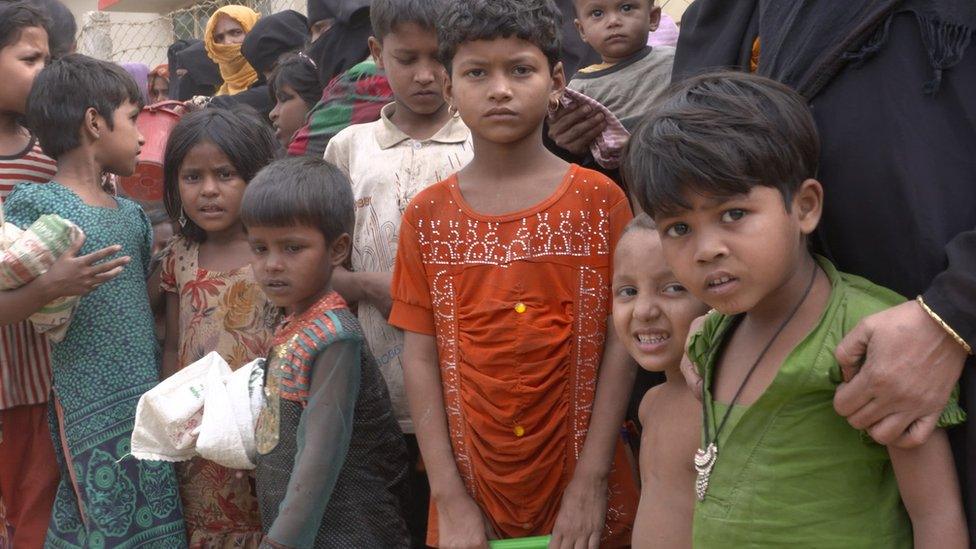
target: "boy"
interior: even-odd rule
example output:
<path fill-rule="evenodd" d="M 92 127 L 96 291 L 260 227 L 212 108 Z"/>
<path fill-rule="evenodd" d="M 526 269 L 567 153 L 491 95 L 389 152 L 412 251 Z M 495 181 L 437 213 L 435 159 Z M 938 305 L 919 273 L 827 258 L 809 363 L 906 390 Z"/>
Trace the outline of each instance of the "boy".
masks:
<path fill-rule="evenodd" d="M 618 342 L 607 334 L 612 249 L 631 216 L 626 197 L 611 181 L 597 173 L 569 165 L 547 151 L 542 142 L 542 122 L 565 88 L 565 77 L 559 60 L 558 11 L 550 0 L 471 0 L 450 3 L 438 23 L 439 53 L 449 73 L 444 93 L 471 131 L 475 158 L 461 172 L 420 192 L 404 211 L 393 281 L 393 305 L 390 322 L 405 331 L 404 374 L 414 425 L 430 480 L 432 503 L 428 541 L 431 545 L 484 547 L 487 539 L 553 534 L 553 547 L 628 545 L 637 493 L 620 435 L 626 398 L 636 371 Z"/>
<path fill-rule="evenodd" d="M 665 46 L 647 46 L 649 33 L 657 29 L 662 12 L 653 0 L 575 0 L 577 17 L 575 21 L 582 39 L 596 50 L 604 63 L 581 68 L 570 82 L 569 87 L 603 103 L 627 128 L 632 127 L 669 84 L 675 49 Z"/>
<path fill-rule="evenodd" d="M 685 344 L 692 321 L 706 312 L 706 307 L 678 282 L 665 261 L 656 227 L 647 214 L 641 213 L 629 224 L 615 250 L 613 280 L 613 321 L 617 336 L 632 357 L 646 372 L 664 372 L 667 381 L 646 391 L 640 404 L 639 417 L 643 426 L 640 449 L 641 497 L 633 532 L 632 547 L 640 549 L 679 548 L 691 547 L 691 526 L 694 509 L 695 472 L 688 459 L 698 447 L 701 421 L 700 405 L 686 384 L 680 370 Z"/>
<path fill-rule="evenodd" d="M 940 430 L 922 447 L 909 450 L 878 446 L 834 411 L 833 396 L 845 377 L 833 354 L 838 342 L 864 317 L 900 302 L 904 299 L 861 278 L 838 272 L 828 260 L 811 255 L 806 240 L 820 222 L 824 190 L 815 178 L 820 151 L 813 119 L 802 97 L 783 85 L 751 74 L 717 73 L 690 78 L 671 91 L 633 135 L 625 170 L 629 181 L 639 183 L 638 199 L 656 221 L 666 259 L 681 283 L 714 310 L 688 345 L 688 356 L 703 374 L 702 442 L 693 459 L 697 474 L 693 541 L 694 547 L 780 546 L 871 547 L 966 547 L 967 537 L 960 496 L 945 431 Z M 943 413 L 942 427 L 960 423 L 966 416 L 953 399 Z"/>
<path fill-rule="evenodd" d="M 404 388 L 402 364 L 403 332 L 387 323 L 391 305 L 390 286 L 403 210 L 417 193 L 464 167 L 472 157 L 470 133 L 458 115 L 448 108 L 442 93 L 446 72 L 438 57 L 435 21 L 444 6 L 444 2 L 429 0 L 374 0 L 370 11 L 373 33 L 369 45 L 378 68 L 384 71 L 392 89 L 394 101 L 382 108 L 380 121 L 350 126 L 333 137 L 326 149 L 325 158 L 350 177 L 356 202 L 356 219 L 352 255 L 352 273 L 340 268 L 335 272 L 334 283 L 337 291 L 349 301 L 358 303 L 358 316 L 370 348 L 377 360 L 387 382 L 395 412 L 416 460 L 418 453 Z M 411 495 L 418 498 L 410 508 L 415 541 L 422 547 L 426 522 L 426 482 L 422 475 L 412 483 Z"/>
<path fill-rule="evenodd" d="M 259 416 L 256 434 L 258 453 L 256 481 L 265 538 L 261 547 L 407 548 L 410 540 L 400 513 L 400 500 L 407 467 L 406 447 L 392 410 L 385 383 L 354 315 L 331 286 L 332 273 L 349 256 L 354 213 L 352 192 L 345 175 L 321 159 L 301 157 L 277 161 L 260 172 L 246 188 L 240 210 L 253 254 L 252 265 L 256 279 L 270 300 L 288 315 L 274 333 L 274 348 L 265 381 L 265 407 Z"/>
<path fill-rule="evenodd" d="M 27 101 L 27 120 L 46 154 L 57 160 L 58 170 L 51 183 L 18 185 L 3 206 L 8 221 L 24 229 L 43 214 L 55 214 L 76 224 L 85 233 L 49 271 L 17 290 L 0 292 L 0 325 L 22 320 L 58 296 L 81 296 L 64 340 L 52 345 L 54 447 L 62 473 L 45 542 L 46 546 L 121 546 L 148 543 L 178 547 L 185 544 L 185 533 L 174 471 L 169 463 L 133 460 L 127 453 L 139 397 L 159 381 L 158 353 L 146 282 L 151 256 L 152 230 L 147 217 L 135 202 L 108 194 L 102 187 L 102 174 L 132 175 L 143 141 L 135 122 L 141 109 L 142 91 L 122 67 L 73 53 L 53 62 L 37 76 Z M 74 257 L 81 250 L 90 255 Z"/>
<path fill-rule="evenodd" d="M 14 531 L 11 541 L 17 547 L 40 547 L 43 543 L 58 480 L 57 464 L 51 447 L 47 416 L 47 401 L 51 383 L 50 352 L 46 338 L 36 332 L 27 320 L 13 325 L 0 327 L 0 495 L 5 505 L 5 516 Z M 23 181 L 44 182 L 50 180 L 56 170 L 54 161 L 42 153 L 34 135 L 18 123 L 26 111 L 26 101 L 34 79 L 49 59 L 48 20 L 32 2 L 0 2 L 0 74 L 5 79 L 0 94 L 0 205 L 18 183 Z M 3 530 L 4 515 L 0 513 L 0 530 Z"/>

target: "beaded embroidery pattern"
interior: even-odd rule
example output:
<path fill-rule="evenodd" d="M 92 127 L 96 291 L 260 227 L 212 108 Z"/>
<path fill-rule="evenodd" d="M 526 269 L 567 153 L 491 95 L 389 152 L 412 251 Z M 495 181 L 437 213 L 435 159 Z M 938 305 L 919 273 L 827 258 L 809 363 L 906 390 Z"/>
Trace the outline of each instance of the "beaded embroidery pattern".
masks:
<path fill-rule="evenodd" d="M 548 257 L 605 258 L 607 265 L 612 251 L 610 213 L 612 205 L 599 193 L 592 193 L 593 208 L 557 211 L 545 208 L 519 218 L 500 221 L 476 219 L 460 211 L 446 220 L 415 217 L 417 240 L 424 263 L 427 267 L 432 310 L 436 329 L 446 412 L 449 420 L 451 441 L 459 471 L 470 493 L 475 494 L 477 490 L 467 443 L 466 423 L 461 400 L 461 374 L 459 368 L 457 292 L 455 280 L 460 266 L 485 265 L 507 268 L 516 262 Z M 579 459 L 589 424 L 596 387 L 597 372 L 605 341 L 606 319 L 609 313 L 609 271 L 576 264 L 576 294 L 573 298 L 573 339 L 569 368 L 572 407 L 569 418 L 570 452 Z M 584 178 L 576 177 L 564 193 L 579 193 L 599 189 Z M 623 515 L 622 510 L 611 507 L 608 511 L 608 520 Z M 505 225 L 518 224 L 513 234 Z M 618 486 L 609 486 L 611 493 L 621 491 Z M 504 232 L 513 236 L 503 241 Z"/>

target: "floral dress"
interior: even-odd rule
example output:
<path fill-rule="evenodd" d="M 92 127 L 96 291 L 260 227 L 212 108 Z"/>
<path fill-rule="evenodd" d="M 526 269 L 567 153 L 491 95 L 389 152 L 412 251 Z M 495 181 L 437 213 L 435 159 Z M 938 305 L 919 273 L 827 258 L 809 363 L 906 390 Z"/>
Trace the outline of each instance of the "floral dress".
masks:
<path fill-rule="evenodd" d="M 228 272 L 209 271 L 198 267 L 199 244 L 180 238 L 174 241 L 164 261 L 161 282 L 163 291 L 178 294 L 180 303 L 179 364 L 182 368 L 202 358 L 211 351 L 216 351 L 235 369 L 267 354 L 270 347 L 275 309 L 255 282 L 250 265 Z M 177 469 L 186 523 L 191 547 L 257 547 L 261 539 L 261 525 L 252 472 L 229 469 L 204 459 L 198 458 L 178 465 Z"/>

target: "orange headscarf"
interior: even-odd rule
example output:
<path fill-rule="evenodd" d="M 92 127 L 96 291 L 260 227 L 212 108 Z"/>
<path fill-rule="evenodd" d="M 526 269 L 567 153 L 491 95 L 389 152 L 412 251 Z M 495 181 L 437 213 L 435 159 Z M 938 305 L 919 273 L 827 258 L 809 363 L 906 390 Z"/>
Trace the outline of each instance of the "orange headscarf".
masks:
<path fill-rule="evenodd" d="M 246 33 L 250 32 L 261 15 L 248 7 L 237 5 L 230 5 L 221 8 L 214 13 L 208 21 L 204 37 L 205 47 L 208 55 L 219 67 L 224 83 L 215 95 L 233 95 L 246 90 L 258 79 L 258 75 L 241 53 L 241 44 L 216 44 L 213 35 L 219 15 L 225 15 L 238 22 Z"/>

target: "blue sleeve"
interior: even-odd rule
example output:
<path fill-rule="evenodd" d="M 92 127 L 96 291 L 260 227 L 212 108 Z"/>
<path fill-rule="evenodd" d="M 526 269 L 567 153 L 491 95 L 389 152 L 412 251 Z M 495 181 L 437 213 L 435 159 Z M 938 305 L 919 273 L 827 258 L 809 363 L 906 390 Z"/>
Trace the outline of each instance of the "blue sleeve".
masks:
<path fill-rule="evenodd" d="M 39 203 L 38 196 L 33 184 L 22 183 L 16 186 L 3 203 L 3 209 L 5 221 L 25 230 L 44 213 L 54 213 L 52 212 L 43 212 L 43 205 Z"/>
<path fill-rule="evenodd" d="M 360 391 L 362 340 L 339 341 L 328 346 L 316 360 L 311 378 L 308 403 L 299 420 L 295 461 L 284 499 L 280 506 L 278 516 L 266 535 L 270 540 L 280 545 L 302 549 L 312 547 L 341 470 L 345 462 L 352 435 L 355 406 Z"/>

